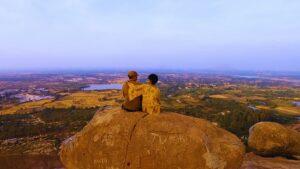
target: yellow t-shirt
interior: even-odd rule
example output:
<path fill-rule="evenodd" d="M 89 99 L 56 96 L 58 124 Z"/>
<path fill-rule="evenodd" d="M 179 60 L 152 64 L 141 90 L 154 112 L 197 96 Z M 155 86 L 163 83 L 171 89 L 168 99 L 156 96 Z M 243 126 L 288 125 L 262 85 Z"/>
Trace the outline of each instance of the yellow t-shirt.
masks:
<path fill-rule="evenodd" d="M 130 101 L 143 94 L 143 85 L 138 82 L 127 81 L 123 86 L 123 90 L 122 88 L 124 99 L 125 97 L 125 102 L 128 101 Z"/>
<path fill-rule="evenodd" d="M 133 99 L 142 95 L 143 93 L 143 86 L 145 85 L 138 83 L 128 83 L 129 88 L 128 89 L 128 95 L 129 101 L 133 100 Z"/>
<path fill-rule="evenodd" d="M 160 112 L 161 103 L 160 102 L 160 91 L 158 87 L 154 85 L 148 84 L 144 84 L 143 87 L 143 95 L 142 106 L 143 112 L 145 112 L 151 114 L 159 114 Z"/>

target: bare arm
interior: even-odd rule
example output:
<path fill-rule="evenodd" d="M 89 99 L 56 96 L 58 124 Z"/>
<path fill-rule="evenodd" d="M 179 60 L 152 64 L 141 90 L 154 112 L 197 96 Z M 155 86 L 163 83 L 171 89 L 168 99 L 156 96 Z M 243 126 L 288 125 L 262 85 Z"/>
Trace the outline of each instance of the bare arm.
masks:
<path fill-rule="evenodd" d="M 129 87 L 127 83 L 128 82 L 124 83 L 123 87 L 122 88 L 122 92 L 123 96 L 125 99 L 125 101 L 128 101 L 129 99 L 128 91 Z"/>

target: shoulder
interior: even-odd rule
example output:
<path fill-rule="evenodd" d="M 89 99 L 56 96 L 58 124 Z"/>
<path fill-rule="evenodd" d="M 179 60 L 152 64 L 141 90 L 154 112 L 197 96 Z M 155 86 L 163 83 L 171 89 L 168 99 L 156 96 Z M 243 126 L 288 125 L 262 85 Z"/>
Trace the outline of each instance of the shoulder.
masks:
<path fill-rule="evenodd" d="M 123 86 L 128 86 L 128 83 L 130 82 L 127 81 L 123 83 Z"/>
<path fill-rule="evenodd" d="M 128 84 L 137 86 L 142 85 L 142 83 L 135 81 L 127 81 Z"/>
<path fill-rule="evenodd" d="M 151 90 L 157 92 L 155 91 L 159 91 L 159 88 L 155 85 L 149 85 L 149 87 Z"/>

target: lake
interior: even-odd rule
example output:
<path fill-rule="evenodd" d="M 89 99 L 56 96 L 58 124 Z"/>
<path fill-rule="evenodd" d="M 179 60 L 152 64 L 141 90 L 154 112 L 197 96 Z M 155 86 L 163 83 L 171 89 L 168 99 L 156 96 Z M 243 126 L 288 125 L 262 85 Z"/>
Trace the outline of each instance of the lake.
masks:
<path fill-rule="evenodd" d="M 292 103 L 298 107 L 300 107 L 300 101 L 296 101 Z"/>
<path fill-rule="evenodd" d="M 114 89 L 121 90 L 122 88 L 122 84 L 91 84 L 86 87 L 82 89 L 85 91 L 100 90 L 107 90 Z"/>

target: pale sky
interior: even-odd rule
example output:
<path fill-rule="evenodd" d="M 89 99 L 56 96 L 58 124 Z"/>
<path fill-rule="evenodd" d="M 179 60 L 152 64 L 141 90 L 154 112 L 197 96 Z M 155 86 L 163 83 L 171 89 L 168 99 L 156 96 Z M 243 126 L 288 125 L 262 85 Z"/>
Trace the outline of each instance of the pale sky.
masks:
<path fill-rule="evenodd" d="M 29 69 L 104 69 L 108 68 L 175 69 L 207 69 L 264 70 L 281 70 L 300 71 L 300 0 L 294 0 L 0 0 L 0 70 Z"/>

